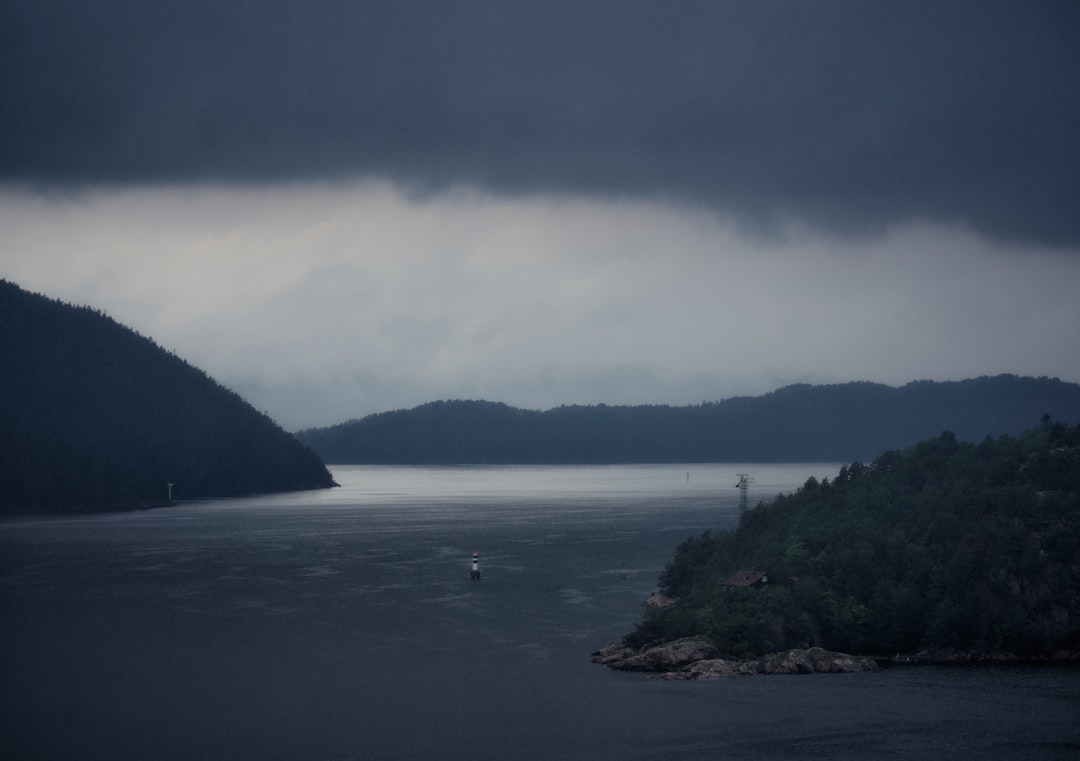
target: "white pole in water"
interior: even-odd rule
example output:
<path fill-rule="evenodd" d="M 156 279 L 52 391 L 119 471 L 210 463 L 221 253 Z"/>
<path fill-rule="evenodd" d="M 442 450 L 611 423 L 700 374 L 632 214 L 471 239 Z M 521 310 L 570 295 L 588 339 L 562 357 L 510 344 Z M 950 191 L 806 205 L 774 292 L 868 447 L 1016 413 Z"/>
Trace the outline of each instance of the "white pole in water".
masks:
<path fill-rule="evenodd" d="M 168 494 L 168 501 L 172 502 L 172 498 L 171 496 L 173 484 L 172 482 L 168 482 L 167 484 Z"/>
<path fill-rule="evenodd" d="M 472 559 L 471 580 L 480 580 L 479 560 L 478 551 L 474 549 Z"/>

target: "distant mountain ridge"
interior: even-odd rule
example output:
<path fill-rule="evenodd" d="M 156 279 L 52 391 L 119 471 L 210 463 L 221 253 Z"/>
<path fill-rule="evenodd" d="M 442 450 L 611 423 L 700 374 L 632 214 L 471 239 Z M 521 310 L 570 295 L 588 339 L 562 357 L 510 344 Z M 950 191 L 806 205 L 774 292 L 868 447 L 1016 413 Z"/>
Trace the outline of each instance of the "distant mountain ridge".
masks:
<path fill-rule="evenodd" d="M 295 435 L 331 464 L 588 464 L 654 462 L 770 462 L 872 460 L 884 452 L 905 447 L 948 430 L 964 441 L 978 442 L 988 436 L 1015 435 L 1039 423 L 1044 415 L 1068 425 L 1080 421 L 1080 385 L 1052 378 L 999 375 L 952 382 L 916 381 L 897 388 L 863 381 L 832 385 L 791 385 L 758 397 L 739 397 L 692 406 L 565 406 L 543 411 L 521 410 L 501 403 L 481 401 L 439 401 L 404 410 L 381 413 L 329 427 L 300 431 Z"/>
<path fill-rule="evenodd" d="M 329 487 L 334 483 L 317 455 L 249 404 L 198 369 L 99 312 L 31 293 L 0 279 L 0 478 L 0 509 L 54 510 L 130 508 L 165 504 L 169 495 L 180 500 Z"/>

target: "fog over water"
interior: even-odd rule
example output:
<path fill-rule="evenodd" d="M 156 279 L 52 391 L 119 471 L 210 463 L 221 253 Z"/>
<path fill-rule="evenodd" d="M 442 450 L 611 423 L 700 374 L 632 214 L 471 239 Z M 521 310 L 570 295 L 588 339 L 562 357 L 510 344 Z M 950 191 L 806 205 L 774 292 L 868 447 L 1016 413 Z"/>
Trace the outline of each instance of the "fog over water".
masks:
<path fill-rule="evenodd" d="M 0 613 L 2 620 L 0 731 L 5 758 L 160 759 L 531 759 L 854 758 L 1073 759 L 1079 744 L 1080 672 L 1068 669 L 898 668 L 870 674 L 740 678 L 720 682 L 670 683 L 608 671 L 589 662 L 589 653 L 631 629 L 676 543 L 707 530 L 731 527 L 738 518 L 737 472 L 754 475 L 751 501 L 796 488 L 810 475 L 833 477 L 839 465 L 694 465 L 682 466 L 443 468 L 333 467 L 340 489 L 199 503 L 146 512 L 89 516 L 7 518 L 0 522 Z M 469 581 L 472 550 L 479 551 L 483 580 Z"/>

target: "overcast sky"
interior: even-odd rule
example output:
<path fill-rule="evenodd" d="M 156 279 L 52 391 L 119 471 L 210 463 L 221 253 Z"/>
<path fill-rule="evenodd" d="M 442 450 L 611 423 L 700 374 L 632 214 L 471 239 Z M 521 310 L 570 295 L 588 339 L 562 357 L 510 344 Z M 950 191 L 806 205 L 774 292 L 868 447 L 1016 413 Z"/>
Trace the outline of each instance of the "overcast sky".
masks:
<path fill-rule="evenodd" d="M 14 1 L 0 7 L 0 277 L 65 301 L 93 305 L 197 365 L 293 430 L 439 399 L 484 398 L 539 410 L 565 403 L 691 403 L 769 391 L 792 382 L 948 380 L 1002 372 L 1080 378 L 1080 2 L 839 2 L 479 1 L 353 3 L 305 0 Z"/>

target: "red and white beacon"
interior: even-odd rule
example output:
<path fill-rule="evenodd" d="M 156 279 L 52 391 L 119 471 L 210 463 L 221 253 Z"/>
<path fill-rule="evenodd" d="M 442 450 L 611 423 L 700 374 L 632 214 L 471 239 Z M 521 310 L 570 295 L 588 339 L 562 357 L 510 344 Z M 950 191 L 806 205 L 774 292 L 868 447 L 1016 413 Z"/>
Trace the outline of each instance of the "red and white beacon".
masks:
<path fill-rule="evenodd" d="M 474 550 L 472 555 L 471 580 L 479 580 L 481 576 L 479 568 L 479 558 L 478 551 Z"/>

